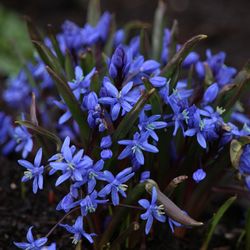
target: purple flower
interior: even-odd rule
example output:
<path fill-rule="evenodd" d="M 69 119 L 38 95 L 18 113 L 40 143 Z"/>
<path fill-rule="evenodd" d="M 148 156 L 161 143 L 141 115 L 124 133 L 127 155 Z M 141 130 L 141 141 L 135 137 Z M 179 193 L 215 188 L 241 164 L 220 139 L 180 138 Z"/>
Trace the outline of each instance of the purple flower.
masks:
<path fill-rule="evenodd" d="M 195 182 L 198 183 L 203 180 L 206 176 L 206 172 L 202 169 L 200 169 L 202 168 L 198 169 L 193 173 L 192 177 Z"/>
<path fill-rule="evenodd" d="M 32 179 L 34 179 L 33 182 L 33 192 L 36 193 L 37 193 L 38 188 L 41 189 L 43 188 L 43 178 L 44 166 L 41 166 L 42 152 L 42 148 L 40 148 L 37 152 L 37 153 L 34 160 L 34 164 L 31 163 L 25 160 L 18 160 L 18 162 L 19 164 L 27 169 L 28 170 L 24 172 L 24 175 L 22 179 L 22 182 L 26 182 Z"/>
<path fill-rule="evenodd" d="M 41 250 L 42 248 L 46 243 L 48 239 L 45 237 L 40 238 L 36 240 L 34 238 L 32 232 L 32 228 L 34 227 L 30 227 L 27 233 L 26 238 L 28 242 L 14 242 L 15 246 L 16 246 L 21 249 L 28 250 L 28 249 L 33 250 Z"/>
<path fill-rule="evenodd" d="M 119 203 L 119 194 L 121 194 L 125 199 L 126 197 L 126 195 L 125 190 L 126 192 L 128 186 L 125 184 L 124 183 L 128 181 L 130 178 L 134 176 L 134 172 L 132 172 L 132 168 L 127 168 L 125 169 L 116 175 L 116 177 L 109 171 L 104 171 L 103 178 L 101 178 L 109 183 L 100 191 L 98 195 L 101 197 L 105 197 L 109 194 L 111 193 L 112 202 L 114 206 L 118 205 Z"/>
<path fill-rule="evenodd" d="M 152 188 L 152 193 L 151 202 L 145 199 L 141 199 L 137 202 L 147 211 L 140 216 L 142 220 L 146 220 L 147 222 L 146 221 L 145 233 L 148 234 L 152 226 L 154 218 L 159 221 L 163 223 L 167 220 L 166 219 L 163 205 L 157 205 L 157 192 L 155 187 Z"/>
<path fill-rule="evenodd" d="M 133 106 L 137 101 L 139 97 L 139 95 L 135 92 L 131 91 L 131 90 L 133 86 L 133 82 L 131 82 L 127 83 L 119 92 L 117 89 L 107 78 L 105 78 L 103 84 L 108 96 L 99 98 L 99 103 L 107 105 L 110 105 L 111 109 L 111 116 L 113 121 L 115 121 L 118 117 L 121 110 L 122 110 L 122 116 L 124 115 L 131 110 Z"/>
<path fill-rule="evenodd" d="M 140 179 L 140 183 L 146 181 L 144 180 L 150 179 L 150 171 L 143 171 L 141 174 Z"/>
<path fill-rule="evenodd" d="M 110 135 L 107 136 L 103 137 L 102 137 L 100 145 L 101 148 L 104 149 L 109 148 L 112 144 L 112 140 Z"/>
<path fill-rule="evenodd" d="M 208 87 L 205 92 L 203 96 L 203 101 L 205 104 L 213 102 L 216 98 L 218 94 L 219 90 L 219 87 L 217 83 L 214 83 Z"/>
<path fill-rule="evenodd" d="M 71 147 L 69 147 L 70 142 L 70 138 L 68 136 L 65 140 L 61 150 L 61 155 L 56 154 L 49 160 L 55 160 L 58 156 L 62 157 L 57 160 L 53 162 L 50 162 L 50 165 L 54 171 L 52 173 L 56 171 L 61 171 L 62 175 L 58 178 L 56 182 L 56 186 L 60 185 L 62 183 L 68 179 L 70 178 L 75 181 L 83 181 L 84 176 L 86 173 L 85 167 L 86 167 L 92 164 L 92 160 L 88 157 L 87 156 L 83 156 L 84 151 L 82 150 L 77 151 L 79 152 L 74 153 L 75 149 L 73 151 Z"/>
<path fill-rule="evenodd" d="M 98 196 L 97 191 L 94 190 L 91 194 L 87 195 L 86 197 L 79 201 L 80 203 L 81 210 L 82 216 L 85 216 L 89 213 L 94 213 L 97 208 L 98 204 L 103 204 L 107 202 L 109 200 L 103 200 L 97 199 Z"/>
<path fill-rule="evenodd" d="M 59 119 L 58 123 L 60 124 L 58 125 L 61 125 L 65 123 L 67 121 L 72 117 L 72 115 L 68 107 L 64 102 L 63 100 L 60 102 L 55 100 L 53 101 L 54 103 L 57 107 L 65 112 Z"/>
<path fill-rule="evenodd" d="M 63 227 L 69 232 L 73 234 L 74 234 L 72 243 L 75 244 L 76 244 L 80 241 L 82 237 L 86 238 L 90 243 L 93 243 L 93 241 L 92 237 L 96 235 L 97 234 L 91 233 L 86 233 L 83 227 L 83 217 L 79 215 L 75 222 L 73 226 L 70 226 L 66 224 L 60 224 L 61 227 Z"/>
<path fill-rule="evenodd" d="M 109 149 L 105 149 L 101 151 L 101 158 L 104 160 L 110 159 L 113 155 L 112 151 Z"/>
<path fill-rule="evenodd" d="M 104 165 L 104 161 L 102 159 L 93 164 L 87 165 L 84 169 L 85 172 L 83 178 L 83 183 L 87 183 L 88 185 L 88 193 L 91 193 L 94 189 L 96 185 L 96 180 L 102 180 L 103 176 L 103 172 L 100 170 L 102 170 Z"/>
<path fill-rule="evenodd" d="M 122 45 L 119 45 L 116 49 L 110 61 L 109 68 L 109 73 L 113 80 L 114 79 L 117 83 L 121 84 L 125 78 L 128 72 L 130 65 L 128 61 L 127 55 L 126 51 Z"/>
<path fill-rule="evenodd" d="M 139 119 L 139 123 L 138 128 L 139 126 L 140 131 L 147 132 L 148 132 L 149 136 L 150 136 L 156 141 L 158 141 L 158 137 L 154 130 L 165 128 L 167 125 L 167 123 L 162 121 L 156 121 L 161 118 L 161 115 L 155 115 L 148 117 L 145 114 L 143 110 L 140 114 Z"/>
<path fill-rule="evenodd" d="M 0 145 L 5 143 L 7 140 L 9 134 L 9 130 L 12 128 L 12 124 L 10 116 L 5 115 L 5 113 L 1 112 L 0 113 Z"/>
<path fill-rule="evenodd" d="M 11 127 L 9 133 L 10 133 L 13 139 L 11 139 L 5 147 L 7 151 L 11 151 L 15 146 L 15 151 L 18 152 L 22 151 L 22 156 L 23 158 L 27 158 L 28 154 L 32 151 L 33 146 L 33 142 L 31 134 L 28 131 L 26 127 L 22 126 L 15 127 L 13 131 Z"/>
<path fill-rule="evenodd" d="M 149 134 L 148 132 L 139 134 L 138 132 L 134 134 L 133 140 L 122 140 L 118 141 L 118 144 L 122 145 L 126 145 L 125 149 L 122 151 L 118 157 L 118 159 L 123 159 L 127 157 L 128 156 L 135 156 L 136 160 L 142 165 L 144 164 L 144 158 L 143 151 L 152 152 L 152 153 L 156 153 L 159 151 L 158 150 L 155 146 L 148 143 L 147 141 Z"/>
<path fill-rule="evenodd" d="M 90 83 L 92 78 L 95 73 L 96 69 L 94 67 L 84 78 L 83 72 L 80 66 L 76 66 L 75 69 L 75 79 L 72 81 L 68 82 L 69 85 L 78 100 L 81 94 L 85 94 L 89 91 Z"/>
<path fill-rule="evenodd" d="M 113 41 L 113 45 L 115 48 L 119 46 L 119 45 L 123 43 L 125 37 L 125 33 L 123 29 L 120 29 L 116 31 L 114 35 Z"/>

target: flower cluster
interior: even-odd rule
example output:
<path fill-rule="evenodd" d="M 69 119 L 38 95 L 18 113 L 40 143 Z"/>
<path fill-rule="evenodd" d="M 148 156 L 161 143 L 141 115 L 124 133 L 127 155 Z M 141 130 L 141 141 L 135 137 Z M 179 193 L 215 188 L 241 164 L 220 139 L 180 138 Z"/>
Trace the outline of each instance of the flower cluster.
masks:
<path fill-rule="evenodd" d="M 162 49 L 160 58 L 149 59 L 142 54 L 143 42 L 138 35 L 127 42 L 126 31 L 122 29 L 112 32 L 112 16 L 106 11 L 95 25 L 86 24 L 81 27 L 67 20 L 62 26 L 62 32 L 56 35 L 53 39 L 44 37 L 44 49 L 49 52 L 36 57 L 33 63 L 27 63 L 26 68 L 29 72 L 29 77 L 23 69 L 16 78 L 9 79 L 3 94 L 5 104 L 21 112 L 33 105 L 31 98 L 31 91 L 36 95 L 39 125 L 33 121 L 34 115 L 31 111 L 31 121 L 26 128 L 24 121 L 17 126 L 13 124 L 12 118 L 0 111 L 0 144 L 2 154 L 21 152 L 23 159 L 17 161 L 25 170 L 22 182 L 33 181 L 33 192 L 43 189 L 43 181 L 46 175 L 53 175 L 56 186 L 65 186 L 66 190 L 56 208 L 68 214 L 79 209 L 79 214 L 73 225 L 59 224 L 73 235 L 73 243 L 77 244 L 84 237 L 89 243 L 93 243 L 96 235 L 92 230 L 90 213 L 96 213 L 103 218 L 100 228 L 104 227 L 109 219 L 108 212 L 112 214 L 112 206 L 126 206 L 125 201 L 135 202 L 130 196 L 138 198 L 133 192 L 134 188 L 146 183 L 150 176 L 157 178 L 156 173 L 165 173 L 162 159 L 167 158 L 169 165 L 181 164 L 188 159 L 192 159 L 192 177 L 197 184 L 210 173 L 204 168 L 198 168 L 198 162 L 203 157 L 217 157 L 232 140 L 250 136 L 249 119 L 235 104 L 224 109 L 226 105 L 221 96 L 231 87 L 236 77 L 236 69 L 225 65 L 225 52 L 213 55 L 209 49 L 204 60 L 197 52 L 191 52 L 184 58 L 178 56 L 180 52 L 186 46 L 178 44 L 172 47 L 171 31 L 165 28 L 162 40 Z M 147 211 L 139 217 L 146 222 L 145 233 L 149 234 L 154 219 L 162 223 L 168 221 L 171 231 L 176 226 L 181 226 L 180 222 L 166 215 L 165 205 L 158 202 L 157 191 L 153 186 L 151 194 L 151 201 L 140 199 L 138 204 Z M 20 249 L 56 249 L 55 244 L 45 247 L 49 237 L 34 239 L 31 231 L 32 226 L 27 233 L 27 242 L 15 243 Z M 240 158 L 240 174 L 247 175 L 246 184 L 250 190 L 250 164 L 249 157 L 250 147 L 247 143 Z M 45 139 L 56 140 L 57 151 L 52 150 L 51 145 L 41 144 L 42 148 L 38 149 L 34 158 L 34 164 L 25 159 L 33 155 L 37 148 L 36 132 Z M 177 70 L 171 73 L 173 47 L 178 59 L 175 63 Z M 45 60 L 46 55 L 57 64 L 47 71 Z M 50 154 L 48 159 L 42 158 L 43 148 Z M 35 84 L 30 86 L 30 75 Z M 163 176 L 158 176 L 160 181 L 167 179 Z M 54 95 L 57 88 L 59 95 Z"/>

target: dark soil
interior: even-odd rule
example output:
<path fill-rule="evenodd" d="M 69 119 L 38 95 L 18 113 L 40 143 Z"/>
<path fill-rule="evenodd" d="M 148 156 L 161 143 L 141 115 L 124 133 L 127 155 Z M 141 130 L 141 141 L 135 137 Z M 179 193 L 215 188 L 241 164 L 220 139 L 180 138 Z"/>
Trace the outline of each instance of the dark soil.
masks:
<path fill-rule="evenodd" d="M 204 51 L 205 47 L 209 47 L 216 51 L 223 50 L 228 53 L 228 64 L 240 67 L 250 56 L 250 29 L 246 28 L 250 25 L 250 1 L 246 0 L 235 1 L 231 0 L 212 1 L 208 0 L 179 0 L 169 0 L 168 15 L 169 24 L 174 18 L 179 20 L 180 28 L 180 41 L 184 41 L 193 35 L 200 33 L 206 33 L 210 38 L 199 46 L 199 51 Z M 24 240 L 28 227 L 34 224 L 33 235 L 44 236 L 64 214 L 55 210 L 56 205 L 62 195 L 56 190 L 54 195 L 47 195 L 52 193 L 53 184 L 50 185 L 49 181 L 45 180 L 46 189 L 35 195 L 31 192 L 31 184 L 21 185 L 22 169 L 16 162 L 15 158 L 9 159 L 0 156 L 0 250 L 7 250 L 16 249 L 11 242 Z M 28 0 L 24 1 L 16 0 L 1 0 L 0 3 L 20 13 L 29 15 L 39 24 L 43 26 L 48 23 L 52 23 L 58 28 L 65 19 L 71 19 L 80 24 L 84 24 L 87 1 L 74 0 L 70 1 L 66 0 Z M 156 0 L 135 0 L 131 1 L 123 0 L 102 0 L 103 8 L 115 12 L 120 24 L 135 19 L 151 22 L 156 4 Z M 237 227 L 242 226 L 243 212 L 239 207 L 234 207 L 224 219 L 222 224 L 217 229 L 210 249 L 225 250 L 234 249 L 239 233 Z M 165 249 L 170 250 L 183 249 L 192 250 L 199 249 L 204 236 L 204 229 L 199 230 L 195 229 L 190 231 L 183 239 L 173 239 L 173 235 L 156 234 L 153 241 L 149 244 L 148 249 Z M 51 241 L 56 241 L 60 249 L 73 249 L 69 235 L 63 230 L 59 228 L 51 235 Z M 217 204 L 211 204 L 211 210 L 203 219 L 210 218 Z M 75 216 L 68 217 L 68 222 Z"/>
<path fill-rule="evenodd" d="M 7 250 L 16 249 L 12 241 L 24 241 L 27 230 L 32 224 L 34 226 L 33 233 L 38 237 L 44 237 L 64 214 L 55 210 L 56 205 L 64 192 L 59 190 L 55 190 L 49 178 L 45 178 L 45 186 L 44 190 L 40 191 L 35 195 L 31 192 L 31 183 L 23 185 L 20 181 L 23 174 L 23 169 L 17 165 L 15 159 L 10 160 L 0 157 L 0 174 L 1 178 L 0 187 L 0 250 Z M 133 249 L 165 250 L 163 249 L 174 250 L 194 250 L 199 249 L 203 241 L 207 226 L 200 229 L 188 229 L 184 237 L 182 230 L 178 230 L 176 236 L 172 235 L 171 233 L 163 234 L 162 231 L 166 232 L 167 224 L 154 227 L 153 234 L 147 238 L 147 248 L 141 248 L 137 246 Z M 231 209 L 218 227 L 213 238 L 210 249 L 233 250 L 240 233 L 239 227 L 242 227 L 243 217 L 243 211 L 238 205 Z M 51 242 L 56 241 L 58 249 L 75 249 L 71 242 L 70 235 L 63 229 L 58 227 L 49 238 Z M 206 222 L 212 215 L 212 214 L 222 202 L 220 199 L 218 202 L 210 204 L 202 220 Z M 64 221 L 70 224 L 77 215 L 72 214 Z M 86 246 L 86 241 L 83 245 Z"/>

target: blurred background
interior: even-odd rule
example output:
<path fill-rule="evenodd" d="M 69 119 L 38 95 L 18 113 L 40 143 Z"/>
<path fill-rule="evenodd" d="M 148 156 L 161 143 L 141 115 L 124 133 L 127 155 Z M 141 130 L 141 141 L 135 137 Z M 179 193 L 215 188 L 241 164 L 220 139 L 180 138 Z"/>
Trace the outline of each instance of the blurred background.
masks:
<path fill-rule="evenodd" d="M 250 17 L 249 13 L 250 5 L 250 0 L 222 0 L 218 1 L 212 0 L 168 0 L 167 20 L 170 27 L 174 19 L 177 19 L 179 23 L 179 41 L 183 42 L 192 36 L 201 33 L 208 34 L 208 39 L 200 44 L 198 51 L 204 51 L 206 47 L 210 47 L 214 53 L 223 50 L 228 54 L 226 63 L 240 68 L 250 57 Z M 13 43 L 27 53 L 30 45 L 27 42 L 26 37 L 23 31 L 25 29 L 13 13 L 17 14 L 21 18 L 24 14 L 32 17 L 36 24 L 44 28 L 47 23 L 53 24 L 58 30 L 64 20 L 67 19 L 74 21 L 80 25 L 84 25 L 88 0 L 0 0 L 0 68 L 4 71 L 15 71 L 17 66 L 13 65 L 8 65 L 7 61 L 13 60 L 9 52 L 13 53 Z M 131 1 L 125 0 L 102 0 L 102 10 L 107 10 L 115 14 L 119 26 L 127 21 L 136 19 L 148 22 L 152 21 L 155 8 L 157 4 L 157 0 L 135 0 Z M 12 66 L 12 70 L 7 68 Z"/>

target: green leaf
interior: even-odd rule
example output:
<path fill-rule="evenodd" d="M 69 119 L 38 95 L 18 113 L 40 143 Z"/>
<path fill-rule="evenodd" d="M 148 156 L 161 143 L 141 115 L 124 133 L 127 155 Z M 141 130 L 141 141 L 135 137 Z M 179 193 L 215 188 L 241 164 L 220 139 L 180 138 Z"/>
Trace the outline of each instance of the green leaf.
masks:
<path fill-rule="evenodd" d="M 178 21 L 176 20 L 174 20 L 171 30 L 170 37 L 170 39 L 168 47 L 168 60 L 169 60 L 173 57 L 176 52 L 176 47 L 178 43 L 177 37 L 178 35 Z"/>
<path fill-rule="evenodd" d="M 169 77 L 173 75 L 173 74 L 176 70 L 181 64 L 187 56 L 199 42 L 208 37 L 205 35 L 197 35 L 188 40 L 181 48 L 172 58 L 162 70 L 161 74 L 166 74 L 166 77 Z"/>
<path fill-rule="evenodd" d="M 48 24 L 50 25 L 47 25 L 47 32 L 50 40 L 52 44 L 54 50 L 59 60 L 62 67 L 64 67 L 64 56 L 61 50 L 57 39 L 55 35 L 55 32 L 52 26 L 52 25 Z"/>
<path fill-rule="evenodd" d="M 56 144 L 57 150 L 60 150 L 62 144 L 60 138 L 56 136 L 56 135 L 44 128 L 37 125 L 34 125 L 32 122 L 24 120 L 19 120 L 15 122 L 18 124 L 27 127 L 29 129 L 30 129 L 36 133 L 38 135 L 47 138 L 52 141 Z"/>
<path fill-rule="evenodd" d="M 67 50 L 66 49 L 65 62 L 65 70 L 67 77 L 68 80 L 71 81 L 75 78 L 74 68 L 72 60 L 72 57 L 69 51 Z"/>
<path fill-rule="evenodd" d="M 27 59 L 31 59 L 33 55 L 33 47 L 30 41 L 25 24 L 19 15 L 13 12 L 9 9 L 7 9 L 0 5 L 0 38 L 1 36 L 0 43 L 0 74 L 4 76 L 16 75 L 20 70 L 24 63 L 26 63 Z M 25 60 L 20 60 L 21 56 Z"/>
<path fill-rule="evenodd" d="M 209 243 L 216 228 L 221 219 L 225 213 L 237 198 L 238 197 L 234 196 L 230 198 L 219 208 L 219 209 L 214 215 L 210 224 L 210 226 L 208 230 L 206 238 L 201 248 L 201 250 L 207 250 L 209 245 Z"/>
<path fill-rule="evenodd" d="M 160 56 L 162 49 L 163 40 L 164 22 L 164 18 L 166 9 L 166 5 L 165 1 L 161 0 L 159 0 L 157 9 L 156 10 L 154 18 L 153 30 L 152 39 L 152 58 L 159 61 L 160 60 Z"/>
<path fill-rule="evenodd" d="M 110 29 L 107 41 L 104 48 L 104 53 L 109 56 L 111 56 L 112 51 L 113 47 L 114 37 L 116 30 L 116 24 L 115 19 L 113 14 L 111 17 L 111 20 Z"/>
<path fill-rule="evenodd" d="M 94 54 L 92 49 L 87 49 L 85 52 L 80 55 L 80 64 L 82 68 L 85 75 L 89 73 L 95 66 L 96 64 Z"/>
<path fill-rule="evenodd" d="M 58 91 L 67 105 L 71 113 L 73 118 L 74 118 L 78 125 L 80 130 L 80 134 L 82 142 L 84 148 L 86 148 L 87 142 L 89 138 L 89 127 L 87 122 L 86 115 L 81 109 L 79 104 L 76 99 L 68 85 L 67 82 L 60 78 L 50 67 L 46 66 L 46 68 L 49 73 L 55 82 Z"/>
<path fill-rule="evenodd" d="M 139 21 L 130 21 L 132 22 L 128 22 L 125 26 L 124 28 L 125 38 L 125 42 L 129 42 L 127 41 L 130 37 L 130 32 L 135 29 L 137 30 L 137 29 L 141 30 L 142 29 L 146 29 L 150 27 L 151 26 L 147 23 Z"/>
<path fill-rule="evenodd" d="M 95 24 L 97 24 L 101 14 L 100 1 L 101 0 L 89 0 L 87 15 L 87 21 L 90 25 L 95 26 L 97 25 Z"/>
<path fill-rule="evenodd" d="M 223 113 L 223 117 L 227 116 L 229 115 L 234 104 L 240 99 L 241 95 L 242 94 L 250 90 L 250 62 L 248 62 L 242 70 L 238 73 L 233 81 L 233 83 L 225 85 L 220 91 L 218 95 L 216 105 L 220 107 L 226 108 L 226 112 Z"/>
<path fill-rule="evenodd" d="M 113 135 L 113 140 L 116 141 L 121 138 L 124 138 L 130 130 L 134 125 L 135 122 L 138 118 L 140 112 L 149 99 L 154 93 L 155 92 L 155 88 L 153 88 L 148 92 L 144 93 L 138 101 L 131 110 L 130 112 L 126 114 L 118 126 L 116 130 Z"/>
<path fill-rule="evenodd" d="M 60 63 L 58 58 L 54 55 L 53 54 L 48 47 L 43 44 L 43 43 L 38 41 L 32 40 L 32 41 L 36 48 L 40 56 L 46 65 L 47 65 L 62 78 L 64 78 L 63 69 Z"/>
<path fill-rule="evenodd" d="M 149 54 L 148 54 L 150 50 L 149 39 L 148 33 L 146 28 L 142 28 L 140 32 L 140 54 L 142 54 L 146 60 L 148 58 Z"/>

